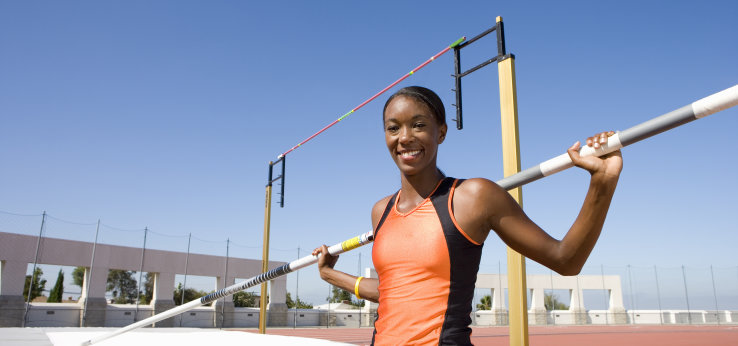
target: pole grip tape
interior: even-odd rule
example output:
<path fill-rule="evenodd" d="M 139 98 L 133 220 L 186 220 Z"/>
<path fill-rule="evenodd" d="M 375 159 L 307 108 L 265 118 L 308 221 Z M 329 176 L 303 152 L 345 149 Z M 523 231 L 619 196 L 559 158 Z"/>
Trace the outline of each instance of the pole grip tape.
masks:
<path fill-rule="evenodd" d="M 602 145 L 598 148 L 591 147 L 586 145 L 581 148 L 579 152 L 581 156 L 602 156 L 615 151 L 623 147 L 622 143 L 620 142 L 619 133 L 616 133 L 608 138 L 608 142 Z M 543 162 L 539 166 L 543 176 L 547 176 L 569 168 L 573 167 L 573 163 L 567 152 L 558 156 Z"/>
<path fill-rule="evenodd" d="M 738 84 L 732 87 L 699 100 L 692 103 L 692 109 L 696 118 L 701 118 L 729 108 L 738 105 Z"/>
<path fill-rule="evenodd" d="M 352 238 L 342 242 L 341 247 L 344 252 L 347 251 L 354 249 L 362 245 L 360 241 L 360 237 L 358 236 L 353 238 Z"/>

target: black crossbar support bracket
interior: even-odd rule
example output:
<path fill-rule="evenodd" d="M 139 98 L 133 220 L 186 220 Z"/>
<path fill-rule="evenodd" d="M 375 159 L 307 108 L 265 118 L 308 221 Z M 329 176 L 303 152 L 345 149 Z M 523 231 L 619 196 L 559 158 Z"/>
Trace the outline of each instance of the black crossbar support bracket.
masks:
<path fill-rule="evenodd" d="M 458 130 L 463 129 L 462 94 L 462 86 L 461 81 L 462 77 L 466 76 L 494 62 L 498 62 L 507 59 L 513 55 L 506 53 L 503 22 L 500 20 L 492 27 L 477 36 L 454 47 L 454 73 L 452 76 L 455 80 L 455 87 L 453 90 L 455 94 L 456 119 L 452 119 L 455 123 Z M 490 59 L 464 72 L 461 72 L 461 60 L 460 53 L 461 49 L 467 46 L 492 32 L 496 32 L 497 40 L 497 56 Z"/>
<path fill-rule="evenodd" d="M 286 156 L 282 156 L 275 162 L 269 162 L 268 182 L 267 186 L 272 186 L 273 183 L 281 180 L 280 193 L 279 192 L 280 197 L 280 201 L 279 203 L 281 208 L 284 208 L 284 200 L 285 180 L 286 160 Z M 275 178 L 273 178 L 273 167 L 281 161 L 281 174 Z"/>

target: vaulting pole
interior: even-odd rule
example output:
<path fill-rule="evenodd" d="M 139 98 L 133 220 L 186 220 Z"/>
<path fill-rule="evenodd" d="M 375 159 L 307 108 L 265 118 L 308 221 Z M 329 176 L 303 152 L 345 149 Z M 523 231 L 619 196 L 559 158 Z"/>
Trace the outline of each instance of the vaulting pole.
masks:
<path fill-rule="evenodd" d="M 601 146 L 598 150 L 588 146 L 583 146 L 579 153 L 584 156 L 591 155 L 601 156 L 666 131 L 715 113 L 738 105 L 738 85 L 729 88 L 667 113 L 617 133 L 609 137 L 607 145 Z M 513 176 L 507 177 L 497 182 L 501 186 L 508 189 L 526 184 L 574 166 L 567 153 L 565 153 L 543 162 L 536 166 L 527 169 Z"/>
<path fill-rule="evenodd" d="M 734 86 L 709 96 L 678 109 L 617 133 L 609 138 L 608 143 L 597 149 L 586 146 L 580 150 L 580 155 L 587 156 L 592 155 L 601 156 L 673 128 L 729 108 L 738 105 L 738 85 Z M 157 322 L 214 301 L 225 296 L 233 294 L 316 263 L 319 257 L 310 255 L 263 273 L 248 280 L 225 288 L 180 306 L 171 309 L 107 334 L 85 341 L 81 345 L 90 345 L 131 330 Z M 495 182 L 506 191 L 574 166 L 566 153 L 518 173 Z M 368 232 L 327 248 L 330 254 L 337 255 L 373 242 L 373 232 Z"/>
<path fill-rule="evenodd" d="M 151 324 L 164 319 L 172 317 L 224 297 L 274 279 L 305 267 L 315 264 L 318 260 L 318 256 L 309 255 L 253 277 L 243 282 L 232 285 L 210 294 L 145 319 L 104 335 L 83 342 L 82 345 L 91 345 L 134 329 Z M 338 255 L 372 242 L 374 233 L 370 231 L 329 247 L 328 252 L 332 255 Z"/>

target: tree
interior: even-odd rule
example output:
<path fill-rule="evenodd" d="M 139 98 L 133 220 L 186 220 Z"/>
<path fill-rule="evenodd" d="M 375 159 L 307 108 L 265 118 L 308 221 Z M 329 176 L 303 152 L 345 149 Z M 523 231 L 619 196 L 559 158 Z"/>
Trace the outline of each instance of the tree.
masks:
<path fill-rule="evenodd" d="M 332 286 L 332 294 L 328 299 L 329 303 L 337 303 L 346 302 L 350 305 L 352 305 L 357 307 L 361 307 L 365 304 L 363 300 L 355 300 L 357 301 L 352 300 L 352 293 L 335 286 Z"/>
<path fill-rule="evenodd" d="M 26 301 L 32 301 L 37 297 L 41 296 L 45 288 L 46 280 L 41 278 L 43 274 L 41 267 L 36 267 L 34 271 L 33 279 L 33 283 L 31 285 L 32 275 L 26 275 L 25 280 L 24 290 L 23 294 Z M 30 288 L 30 300 L 29 299 L 29 286 Z"/>
<path fill-rule="evenodd" d="M 49 293 L 49 298 L 48 296 L 47 302 L 61 303 L 63 299 L 63 294 L 64 288 L 63 284 L 64 278 L 64 273 L 60 268 L 57 278 L 56 282 L 54 286 Z"/>
<path fill-rule="evenodd" d="M 286 295 L 286 303 L 288 308 L 307 309 L 312 309 L 314 305 L 305 302 L 298 298 L 296 301 L 292 301 L 291 294 L 288 292 Z"/>
<path fill-rule="evenodd" d="M 112 291 L 114 299 L 114 303 L 119 304 L 130 304 L 134 303 L 138 292 L 137 282 L 133 276 L 136 272 L 135 271 L 115 270 L 110 270 L 107 279 L 106 291 Z"/>
<path fill-rule="evenodd" d="M 329 303 L 339 303 L 345 301 L 351 301 L 351 293 L 336 286 L 332 286 L 332 293 L 330 297 L 329 298 Z"/>
<path fill-rule="evenodd" d="M 73 283 L 81 288 L 82 288 L 84 280 L 85 267 L 79 266 L 73 270 L 72 275 Z"/>
<path fill-rule="evenodd" d="M 233 295 L 233 301 L 235 307 L 257 307 L 257 301 L 259 297 L 255 293 L 251 292 L 239 291 Z"/>
<path fill-rule="evenodd" d="M 492 300 L 491 295 L 484 295 L 480 300 L 480 304 L 479 302 L 476 306 L 477 310 L 491 310 L 492 302 Z"/>
<path fill-rule="evenodd" d="M 188 288 L 183 290 L 182 283 L 178 283 L 177 287 L 174 291 L 174 301 L 176 305 L 180 305 L 182 302 L 182 297 L 184 293 L 184 302 L 186 303 L 195 299 L 199 298 L 208 294 L 207 292 L 195 290 L 196 289 Z"/>
<path fill-rule="evenodd" d="M 544 296 L 544 305 L 547 311 L 548 310 L 568 310 L 569 306 L 558 300 L 558 298 L 555 294 L 551 293 L 546 293 Z"/>
<path fill-rule="evenodd" d="M 139 303 L 149 305 L 153 298 L 154 277 L 154 273 L 146 273 L 145 278 L 144 286 L 144 290 L 142 295 L 140 295 Z"/>

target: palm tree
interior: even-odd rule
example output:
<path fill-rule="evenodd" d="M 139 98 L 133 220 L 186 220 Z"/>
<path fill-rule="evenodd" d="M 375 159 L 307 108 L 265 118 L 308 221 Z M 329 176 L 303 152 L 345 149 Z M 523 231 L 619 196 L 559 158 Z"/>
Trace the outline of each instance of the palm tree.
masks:
<path fill-rule="evenodd" d="M 492 301 L 491 296 L 492 295 L 486 295 L 481 298 L 480 303 L 476 305 L 477 310 L 491 310 Z"/>
<path fill-rule="evenodd" d="M 558 300 L 558 296 L 552 293 L 546 293 L 544 296 L 544 305 L 546 309 L 547 310 L 551 311 L 552 310 L 568 310 L 569 306 Z"/>
<path fill-rule="evenodd" d="M 24 290 L 23 294 L 26 301 L 33 301 L 37 297 L 41 296 L 45 288 L 46 280 L 41 278 L 43 272 L 40 267 L 36 267 L 33 275 L 26 275 L 25 280 Z M 30 295 L 30 300 L 29 297 L 29 293 Z M 32 281 L 33 276 L 33 283 Z"/>

